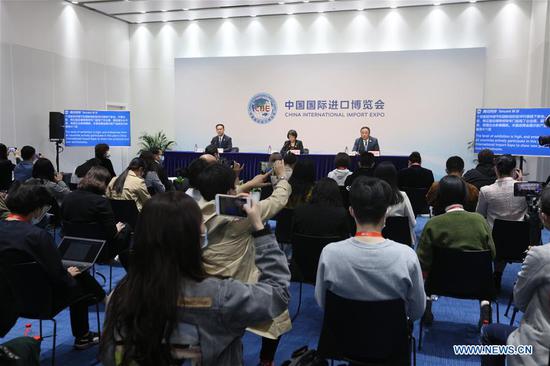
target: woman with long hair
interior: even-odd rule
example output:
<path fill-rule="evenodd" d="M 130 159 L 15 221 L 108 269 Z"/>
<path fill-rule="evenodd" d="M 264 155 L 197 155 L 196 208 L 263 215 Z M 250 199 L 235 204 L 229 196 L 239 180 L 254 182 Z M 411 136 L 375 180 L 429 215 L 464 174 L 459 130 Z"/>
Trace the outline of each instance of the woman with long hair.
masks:
<path fill-rule="evenodd" d="M 152 194 L 161 193 L 166 191 L 166 187 L 162 182 L 159 177 L 158 171 L 160 166 L 156 161 L 154 157 L 155 155 L 150 151 L 141 151 L 140 158 L 145 161 L 146 167 L 144 177 L 145 183 L 149 192 Z"/>
<path fill-rule="evenodd" d="M 50 160 L 45 158 L 38 158 L 34 164 L 32 171 L 32 178 L 27 181 L 37 184 L 43 185 L 55 199 L 58 205 L 61 206 L 65 197 L 70 193 L 70 190 L 63 180 L 63 174 L 55 172 L 55 168 Z"/>
<path fill-rule="evenodd" d="M 312 189 L 315 183 L 316 173 L 313 161 L 306 159 L 298 159 L 293 169 L 289 182 L 292 188 L 292 192 L 288 200 L 287 208 L 294 208 L 300 204 L 307 202 L 311 196 Z"/>
<path fill-rule="evenodd" d="M 112 179 L 107 188 L 107 197 L 119 200 L 134 200 L 138 209 L 140 212 L 144 203 L 151 198 L 143 178 L 147 167 L 145 161 L 140 158 L 134 158 L 122 174 Z"/>
<path fill-rule="evenodd" d="M 101 341 L 101 358 L 104 365 L 109 366 L 149 365 L 162 366 L 172 365 L 183 359 L 198 358 L 203 366 L 242 365 L 242 337 L 246 327 L 271 320 L 283 312 L 288 307 L 290 275 L 284 255 L 261 221 L 259 206 L 245 207 L 252 225 L 252 234 L 255 238 L 256 264 L 261 273 L 258 284 L 246 284 L 236 280 L 209 276 L 205 270 L 202 257 L 202 248 L 206 237 L 202 214 L 197 203 L 183 192 L 171 191 L 156 195 L 144 205 L 135 232 L 135 243 L 128 274 L 115 289 L 108 305 L 104 332 Z"/>
<path fill-rule="evenodd" d="M 389 162 L 382 162 L 374 169 L 374 176 L 387 182 L 390 186 L 392 190 L 392 199 L 391 206 L 388 208 L 387 217 L 394 216 L 407 217 L 409 221 L 409 225 L 412 245 L 416 244 L 416 235 L 414 230 L 416 223 L 415 215 L 410 201 L 406 193 L 399 190 L 398 183 L 398 173 L 393 163 Z"/>

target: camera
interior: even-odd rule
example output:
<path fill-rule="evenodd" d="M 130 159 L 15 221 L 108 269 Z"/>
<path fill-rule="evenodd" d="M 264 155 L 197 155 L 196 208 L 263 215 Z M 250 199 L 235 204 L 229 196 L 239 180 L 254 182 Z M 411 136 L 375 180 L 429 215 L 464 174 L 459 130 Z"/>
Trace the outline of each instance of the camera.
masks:
<path fill-rule="evenodd" d="M 539 145 L 542 146 L 550 147 L 550 135 L 542 135 L 544 136 L 539 136 Z M 550 115 L 548 115 L 545 120 L 544 122 L 545 126 L 550 128 Z"/>
<path fill-rule="evenodd" d="M 525 197 L 528 208 L 527 209 L 527 216 L 526 220 L 529 222 L 530 228 L 530 241 L 531 245 L 537 245 L 541 244 L 541 230 L 543 226 L 538 214 L 538 202 L 541 194 L 545 186 L 545 183 L 532 181 L 526 182 L 518 182 L 514 183 L 514 196 L 519 197 Z"/>

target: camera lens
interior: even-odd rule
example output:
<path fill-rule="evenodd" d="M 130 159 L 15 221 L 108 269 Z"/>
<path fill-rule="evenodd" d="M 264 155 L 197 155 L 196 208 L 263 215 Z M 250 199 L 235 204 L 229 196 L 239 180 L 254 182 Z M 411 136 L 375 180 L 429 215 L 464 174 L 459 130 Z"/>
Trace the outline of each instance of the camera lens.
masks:
<path fill-rule="evenodd" d="M 547 136 L 540 136 L 539 139 L 539 145 L 541 146 L 545 146 L 550 145 L 550 135 L 545 135 Z"/>

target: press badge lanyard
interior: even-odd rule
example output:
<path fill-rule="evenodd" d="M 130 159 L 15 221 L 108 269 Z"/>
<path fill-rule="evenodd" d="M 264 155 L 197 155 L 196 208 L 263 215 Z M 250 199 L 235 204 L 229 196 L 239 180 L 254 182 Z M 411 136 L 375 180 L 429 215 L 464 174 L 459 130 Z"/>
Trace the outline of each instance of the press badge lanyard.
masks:
<path fill-rule="evenodd" d="M 9 219 L 15 221 L 27 221 L 24 219 L 26 218 L 22 216 L 17 214 L 11 214 L 13 213 L 9 214 L 8 213 L 7 219 Z"/>
<path fill-rule="evenodd" d="M 383 236 L 381 232 L 356 232 L 355 237 L 370 237 L 383 238 Z"/>

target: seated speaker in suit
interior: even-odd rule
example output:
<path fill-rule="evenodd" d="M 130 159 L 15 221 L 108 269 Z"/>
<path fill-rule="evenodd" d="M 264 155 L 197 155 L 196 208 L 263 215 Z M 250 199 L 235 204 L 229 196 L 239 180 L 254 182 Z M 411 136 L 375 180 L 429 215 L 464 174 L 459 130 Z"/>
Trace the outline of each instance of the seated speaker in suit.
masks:
<path fill-rule="evenodd" d="M 281 149 L 281 153 L 284 157 L 289 150 L 300 150 L 300 154 L 304 154 L 304 145 L 302 141 L 298 140 L 298 132 L 295 131 L 297 130 L 289 130 L 286 136 L 288 138 L 283 145 Z"/>
<path fill-rule="evenodd" d="M 232 148 L 232 140 L 230 136 L 225 135 L 225 128 L 223 124 L 220 123 L 216 125 L 216 130 L 217 136 L 213 137 L 210 144 L 216 148 L 222 148 L 224 152 L 230 152 Z"/>
<path fill-rule="evenodd" d="M 289 130 L 287 134 L 288 139 L 284 144 L 280 152 L 283 156 L 286 155 L 287 152 L 291 150 L 299 150 L 301 155 L 302 154 L 304 153 L 304 149 L 302 141 L 298 140 L 297 139 L 297 131 L 293 130 Z"/>
<path fill-rule="evenodd" d="M 352 150 L 360 153 L 364 151 L 368 152 L 369 151 L 380 151 L 380 150 L 377 138 L 370 136 L 370 128 L 366 126 L 362 126 L 360 130 L 361 137 L 356 139 Z"/>

